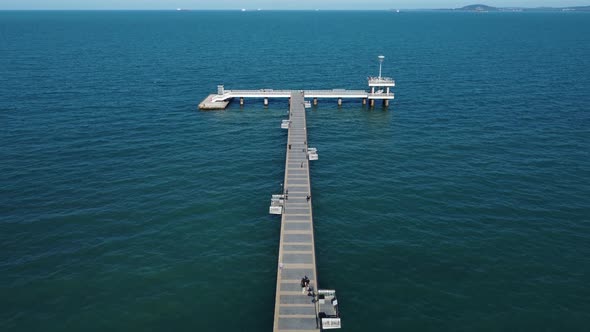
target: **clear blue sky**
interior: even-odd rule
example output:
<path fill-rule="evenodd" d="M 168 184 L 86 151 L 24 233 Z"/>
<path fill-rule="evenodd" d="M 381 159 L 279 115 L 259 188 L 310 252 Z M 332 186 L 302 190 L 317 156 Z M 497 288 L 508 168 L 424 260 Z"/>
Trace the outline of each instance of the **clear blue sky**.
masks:
<path fill-rule="evenodd" d="M 172 9 L 177 8 L 200 9 L 228 9 L 247 8 L 254 9 L 258 8 L 269 9 L 381 9 L 398 8 L 402 9 L 415 8 L 455 8 L 470 4 L 479 3 L 495 6 L 505 7 L 516 6 L 528 7 L 549 6 L 559 7 L 583 5 L 590 5 L 590 0 L 481 0 L 461 0 L 457 1 L 449 0 L 324 0 L 0 0 L 0 9 L 115 9 Z"/>

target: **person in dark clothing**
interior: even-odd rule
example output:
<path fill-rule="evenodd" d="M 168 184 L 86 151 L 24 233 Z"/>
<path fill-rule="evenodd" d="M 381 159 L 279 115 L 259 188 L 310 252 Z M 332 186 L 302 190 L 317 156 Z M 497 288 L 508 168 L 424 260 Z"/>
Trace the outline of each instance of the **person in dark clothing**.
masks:
<path fill-rule="evenodd" d="M 309 293 L 309 280 L 307 276 L 306 276 L 301 280 L 302 294 L 304 294 Z"/>

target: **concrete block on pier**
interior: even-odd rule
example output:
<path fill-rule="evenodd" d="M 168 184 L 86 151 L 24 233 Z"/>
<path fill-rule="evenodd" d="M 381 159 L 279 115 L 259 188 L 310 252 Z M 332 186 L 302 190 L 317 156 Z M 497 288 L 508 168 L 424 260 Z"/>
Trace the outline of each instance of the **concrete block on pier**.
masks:
<path fill-rule="evenodd" d="M 199 105 L 199 109 L 204 110 L 222 110 L 226 108 L 229 103 L 230 102 L 226 100 L 224 101 L 214 101 L 214 97 L 218 96 L 216 94 L 212 94 L 205 98 Z"/>

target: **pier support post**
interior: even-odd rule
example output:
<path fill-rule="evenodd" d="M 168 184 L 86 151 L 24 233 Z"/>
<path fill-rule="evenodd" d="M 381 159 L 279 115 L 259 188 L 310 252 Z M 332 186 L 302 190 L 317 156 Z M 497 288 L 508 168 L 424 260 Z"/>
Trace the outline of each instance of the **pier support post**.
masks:
<path fill-rule="evenodd" d="M 243 106 L 244 104 L 244 98 L 242 97 L 240 97 L 240 106 Z"/>
<path fill-rule="evenodd" d="M 269 103 L 268 98 L 264 98 L 264 106 L 268 106 Z"/>
<path fill-rule="evenodd" d="M 390 92 L 390 87 L 386 87 L 386 93 L 389 94 Z"/>
<path fill-rule="evenodd" d="M 318 105 L 318 99 L 317 98 L 313 98 L 313 105 L 316 106 Z"/>
<path fill-rule="evenodd" d="M 372 99 L 369 101 L 370 107 L 374 107 L 375 103 L 375 101 L 376 100 Z"/>
<path fill-rule="evenodd" d="M 366 105 L 367 103 L 367 99 L 366 98 L 362 98 L 362 105 Z"/>
<path fill-rule="evenodd" d="M 338 98 L 338 106 L 342 106 L 342 98 Z"/>
<path fill-rule="evenodd" d="M 388 99 L 384 99 L 383 101 L 383 105 L 384 107 L 388 107 L 389 105 L 389 101 Z"/>

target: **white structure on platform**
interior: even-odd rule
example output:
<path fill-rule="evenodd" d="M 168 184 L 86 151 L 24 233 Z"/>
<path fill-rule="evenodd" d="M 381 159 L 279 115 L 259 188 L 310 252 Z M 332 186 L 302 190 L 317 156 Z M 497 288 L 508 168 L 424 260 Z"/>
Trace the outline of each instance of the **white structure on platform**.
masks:
<path fill-rule="evenodd" d="M 332 329 L 341 329 L 341 320 L 339 311 L 338 302 L 335 290 L 323 290 L 321 289 L 317 291 L 318 297 L 318 309 L 319 313 L 318 315 L 321 319 L 321 330 Z"/>
<path fill-rule="evenodd" d="M 285 197 L 285 195 L 281 194 L 275 194 L 277 195 L 272 195 L 271 200 L 271 204 L 269 208 L 269 213 L 272 214 L 276 214 L 280 215 L 283 213 L 283 209 Z"/>
<path fill-rule="evenodd" d="M 307 149 L 308 160 L 312 161 L 317 160 L 318 160 L 317 148 L 311 148 L 311 147 Z"/>
<path fill-rule="evenodd" d="M 368 84 L 371 89 L 370 95 L 372 95 L 372 98 L 370 98 L 370 106 L 374 106 L 374 99 L 382 99 L 385 107 L 389 105 L 389 100 L 394 98 L 389 98 L 390 96 L 393 97 L 393 93 L 390 92 L 390 88 L 395 87 L 395 79 L 388 77 L 382 77 L 382 65 L 384 61 L 385 57 L 382 55 L 378 56 L 379 64 L 379 77 L 368 77 Z"/>

